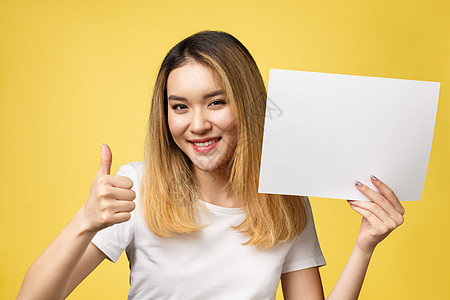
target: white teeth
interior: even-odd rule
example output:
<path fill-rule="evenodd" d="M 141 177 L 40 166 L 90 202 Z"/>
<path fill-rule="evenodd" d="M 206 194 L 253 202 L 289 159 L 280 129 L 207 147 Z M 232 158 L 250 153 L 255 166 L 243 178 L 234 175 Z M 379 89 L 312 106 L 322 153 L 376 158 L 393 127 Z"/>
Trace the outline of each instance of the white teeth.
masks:
<path fill-rule="evenodd" d="M 201 147 L 205 147 L 210 145 L 216 142 L 217 141 L 219 140 L 217 138 L 216 140 L 212 140 L 207 142 L 199 143 L 193 143 L 197 146 Z"/>

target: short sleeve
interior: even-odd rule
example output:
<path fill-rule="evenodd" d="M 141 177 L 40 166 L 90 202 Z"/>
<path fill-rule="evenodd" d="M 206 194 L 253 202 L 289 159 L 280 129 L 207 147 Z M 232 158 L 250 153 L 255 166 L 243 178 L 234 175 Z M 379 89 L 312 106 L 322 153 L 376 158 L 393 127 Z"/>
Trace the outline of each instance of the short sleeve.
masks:
<path fill-rule="evenodd" d="M 305 197 L 305 201 L 307 212 L 307 224 L 304 230 L 295 240 L 287 256 L 281 272 L 285 273 L 317 266 L 322 266 L 326 264 L 326 262 L 322 253 L 319 243 L 315 228 L 313 216 L 308 197 Z"/>
<path fill-rule="evenodd" d="M 135 209 L 131 213 L 131 217 L 128 221 L 110 226 L 98 232 L 91 241 L 94 245 L 102 251 L 107 257 L 109 259 L 115 263 L 117 261 L 121 254 L 128 246 L 134 237 Z M 129 178 L 133 181 L 132 191 L 133 189 L 138 196 L 138 185 L 136 172 L 132 165 L 128 164 L 126 165 L 122 165 L 117 172 L 116 175 L 125 176 Z"/>

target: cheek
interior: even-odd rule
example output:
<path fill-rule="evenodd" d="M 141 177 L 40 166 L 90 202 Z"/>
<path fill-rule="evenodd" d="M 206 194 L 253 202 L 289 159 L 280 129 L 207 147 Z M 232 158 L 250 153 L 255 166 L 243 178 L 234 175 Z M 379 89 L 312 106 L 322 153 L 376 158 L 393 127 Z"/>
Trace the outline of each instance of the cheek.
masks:
<path fill-rule="evenodd" d="M 229 111 L 223 116 L 222 121 L 222 127 L 226 130 L 228 134 L 232 135 L 236 135 L 237 134 L 237 130 L 236 121 L 234 115 L 231 111 Z"/>
<path fill-rule="evenodd" d="M 183 133 L 183 129 L 184 125 L 182 121 L 178 118 L 171 116 L 170 112 L 168 115 L 168 123 L 169 129 L 171 134 L 174 139 L 178 137 Z"/>

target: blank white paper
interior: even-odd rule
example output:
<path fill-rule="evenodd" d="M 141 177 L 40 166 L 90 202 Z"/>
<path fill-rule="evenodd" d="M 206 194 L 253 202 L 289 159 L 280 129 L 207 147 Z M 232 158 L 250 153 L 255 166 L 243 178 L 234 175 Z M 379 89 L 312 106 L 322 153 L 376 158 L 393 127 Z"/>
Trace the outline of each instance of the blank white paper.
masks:
<path fill-rule="evenodd" d="M 420 200 L 425 179 L 432 143 L 439 93 L 440 83 L 435 82 L 311 72 L 275 69 L 270 69 L 258 193 L 283 194 L 342 199 L 368 200 L 354 185 L 354 180 L 358 180 L 377 191 L 370 181 L 370 174 L 375 175 L 390 187 L 401 201 L 409 200 L 416 201 Z"/>

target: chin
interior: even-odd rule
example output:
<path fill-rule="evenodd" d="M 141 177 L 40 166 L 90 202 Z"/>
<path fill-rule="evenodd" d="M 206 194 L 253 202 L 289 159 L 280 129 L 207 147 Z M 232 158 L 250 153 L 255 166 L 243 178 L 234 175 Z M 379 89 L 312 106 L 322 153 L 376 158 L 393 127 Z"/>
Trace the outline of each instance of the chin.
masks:
<path fill-rule="evenodd" d="M 193 163 L 195 166 L 197 168 L 205 172 L 212 172 L 217 170 L 220 169 L 226 165 L 222 164 L 218 164 L 220 163 L 216 161 L 212 161 L 210 160 L 207 159 L 203 160 L 199 160 L 195 161 L 194 159 Z"/>
<path fill-rule="evenodd" d="M 201 163 L 194 163 L 195 166 L 199 169 L 205 172 L 211 172 L 217 169 L 218 168 L 217 164 L 213 163 L 209 164 Z"/>

